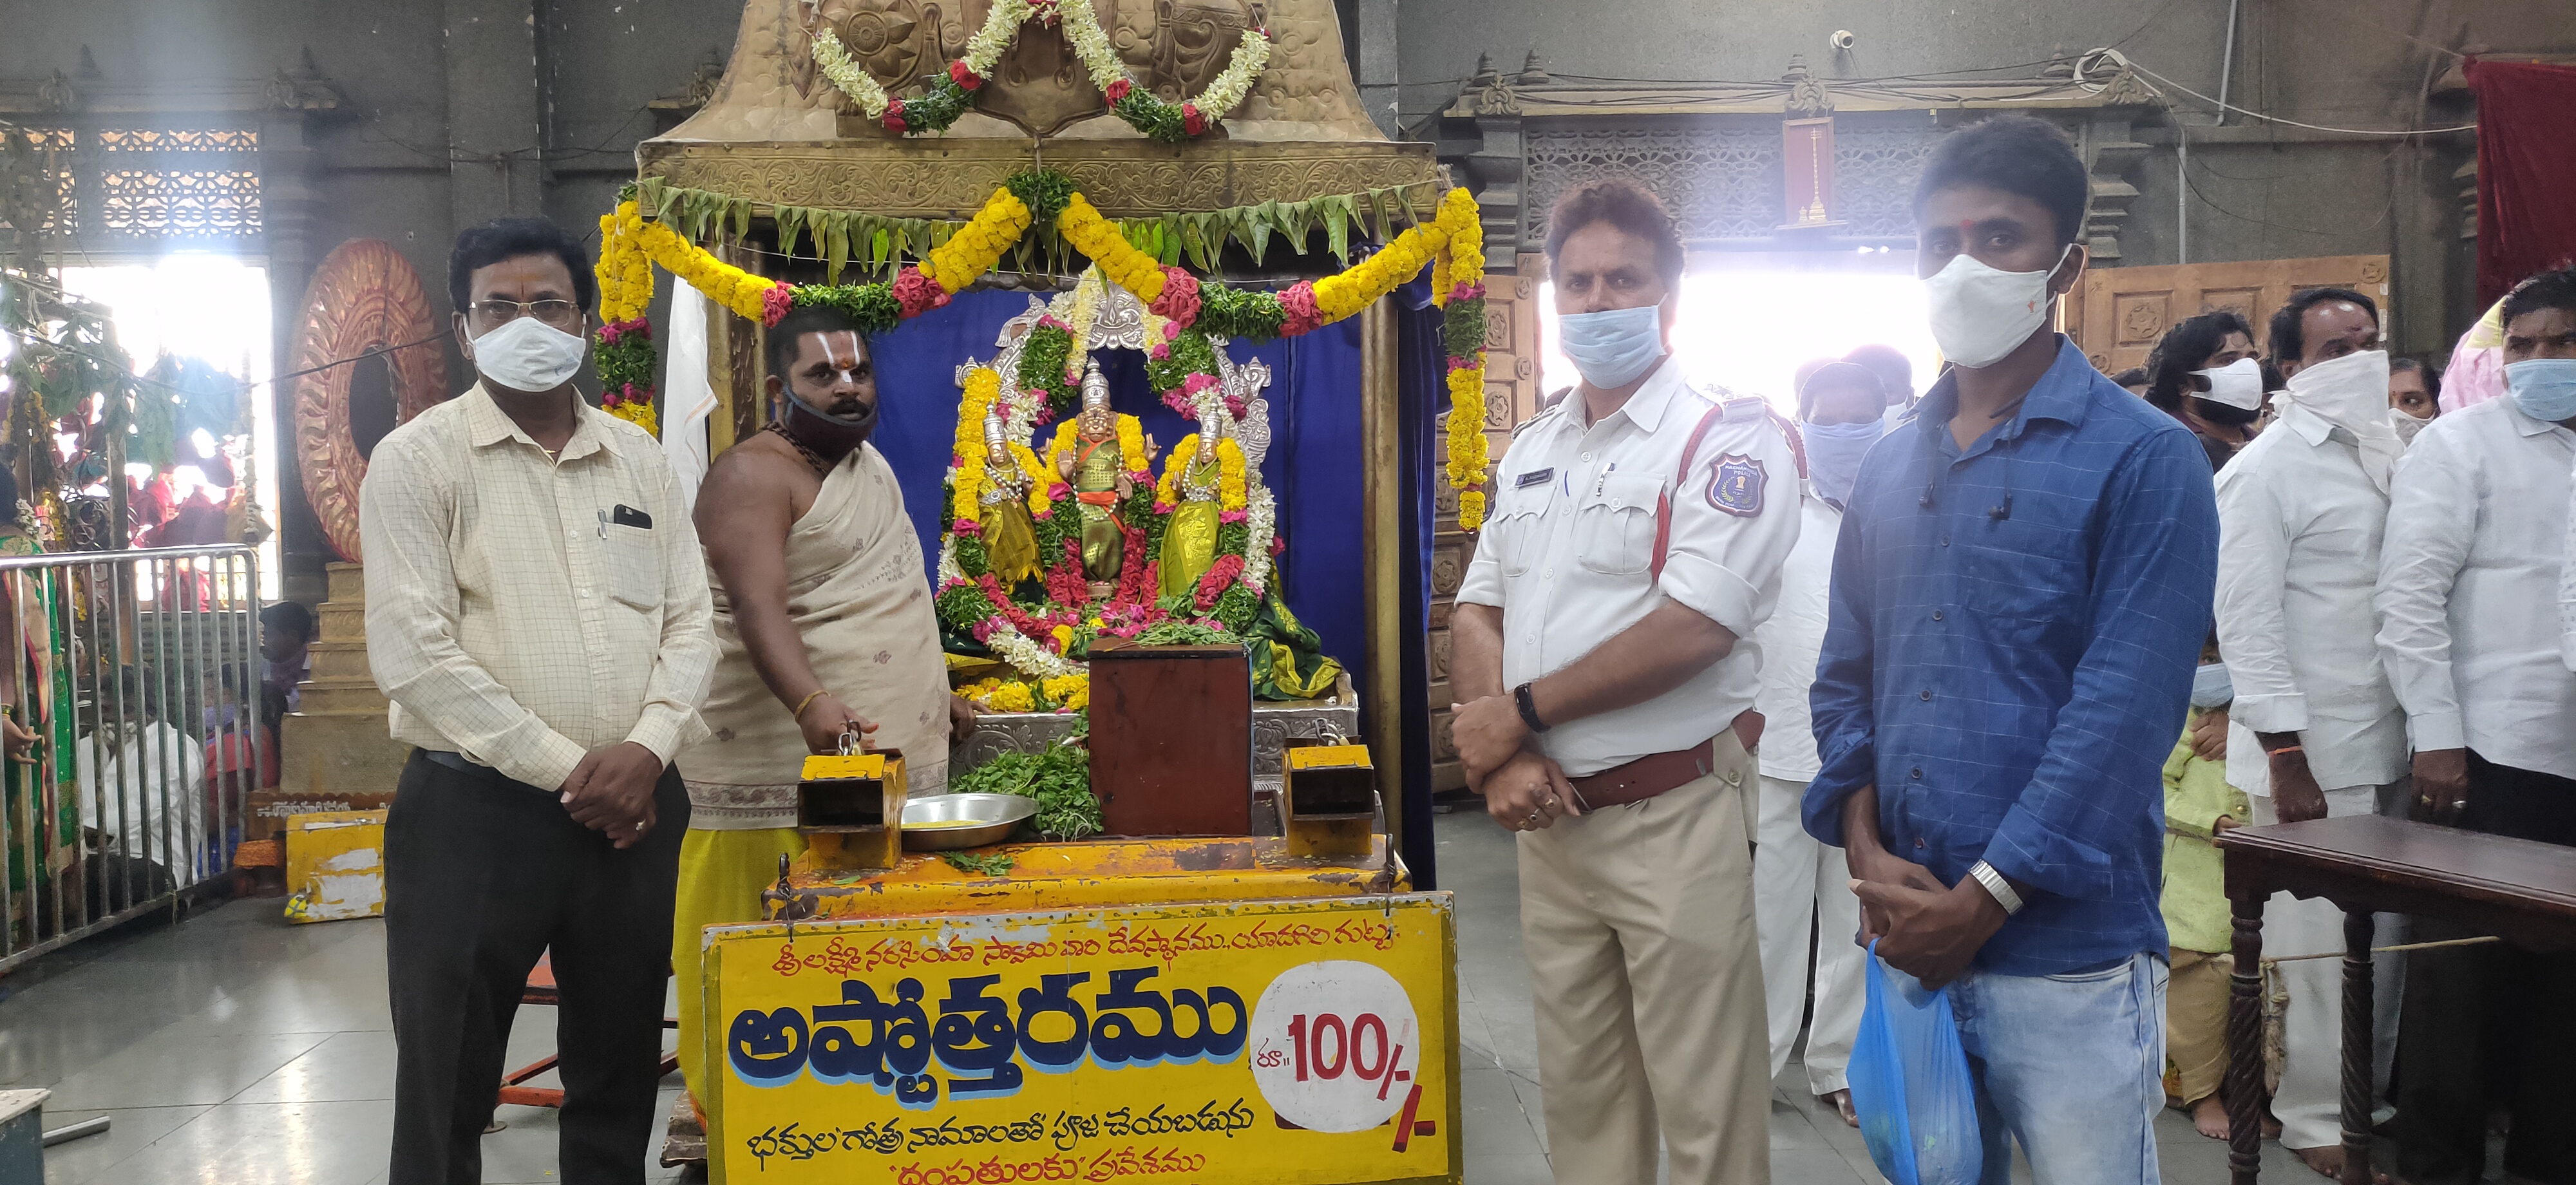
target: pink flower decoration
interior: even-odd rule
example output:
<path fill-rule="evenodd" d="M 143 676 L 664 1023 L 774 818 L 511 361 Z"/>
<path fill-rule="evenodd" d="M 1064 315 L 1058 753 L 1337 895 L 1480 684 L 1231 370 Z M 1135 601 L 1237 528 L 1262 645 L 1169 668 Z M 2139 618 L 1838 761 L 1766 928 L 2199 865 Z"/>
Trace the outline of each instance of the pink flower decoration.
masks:
<path fill-rule="evenodd" d="M 1201 308 L 1201 298 L 1198 280 L 1180 267 L 1163 267 L 1165 286 L 1149 307 L 1151 312 L 1168 319 L 1165 329 L 1166 340 L 1176 340 L 1182 328 L 1193 323 Z"/>
<path fill-rule="evenodd" d="M 1172 355 L 1168 340 L 1156 342 L 1149 350 L 1149 355 L 1156 360 L 1166 360 Z"/>
<path fill-rule="evenodd" d="M 1221 511 L 1220 522 L 1229 524 L 1244 522 L 1248 517 L 1248 511 L 1240 510 Z"/>
<path fill-rule="evenodd" d="M 1189 418 L 1195 418 L 1195 411 L 1189 404 L 1182 391 L 1178 389 L 1163 392 L 1162 402 L 1173 411 Z"/>
<path fill-rule="evenodd" d="M 1000 623 L 996 618 L 987 618 L 973 624 L 970 628 L 970 632 L 978 643 L 986 643 L 996 630 Z"/>
<path fill-rule="evenodd" d="M 1070 331 L 1070 324 L 1050 314 L 1041 317 L 1039 324 L 1041 328 Z"/>
<path fill-rule="evenodd" d="M 616 345 L 620 339 L 622 328 L 622 322 L 606 322 L 601 326 L 598 336 L 600 344 L 610 346 Z"/>
<path fill-rule="evenodd" d="M 979 89 L 984 80 L 968 67 L 962 59 L 951 63 L 949 69 L 950 78 L 962 88 L 970 92 Z"/>
<path fill-rule="evenodd" d="M 793 308 L 793 292 L 790 285 L 783 283 L 774 283 L 763 294 L 763 309 L 762 318 L 764 326 L 775 327 Z"/>
<path fill-rule="evenodd" d="M 904 103 L 899 99 L 889 101 L 885 114 L 881 118 L 881 123 L 888 129 L 900 132 L 908 129 L 903 117 Z"/>
<path fill-rule="evenodd" d="M 1230 393 L 1225 397 L 1229 414 L 1238 419 L 1242 418 L 1247 410 L 1247 404 L 1241 396 Z"/>
<path fill-rule="evenodd" d="M 1195 137 L 1205 132 L 1209 123 L 1194 103 L 1184 103 L 1182 107 L 1184 134 Z"/>
<path fill-rule="evenodd" d="M 1182 388 L 1184 395 L 1193 397 L 1205 390 L 1219 385 L 1219 381 L 1215 376 L 1199 371 L 1188 376 Z"/>
<path fill-rule="evenodd" d="M 1112 82 L 1104 94 L 1107 101 L 1113 105 L 1123 101 L 1129 94 L 1132 88 L 1131 80 L 1123 77 Z"/>
<path fill-rule="evenodd" d="M 1269 549 L 1272 556 L 1275 557 L 1283 552 L 1285 548 L 1284 537 L 1274 535 L 1270 541 Z"/>
<path fill-rule="evenodd" d="M 980 525 L 977 521 L 968 519 L 957 519 L 952 525 L 952 532 L 961 535 L 980 535 Z"/>
<path fill-rule="evenodd" d="M 899 302 L 901 317 L 909 318 L 931 309 L 942 307 L 949 303 L 950 295 L 917 266 L 907 265 L 892 285 L 891 292 Z"/>
<path fill-rule="evenodd" d="M 1169 514 L 1176 508 L 1173 503 L 1160 501 L 1158 500 L 1154 506 L 1154 512 L 1158 514 Z"/>
<path fill-rule="evenodd" d="M 1324 322 L 1310 281 L 1300 281 L 1277 293 L 1277 297 L 1286 315 L 1281 330 L 1281 336 L 1299 336 L 1321 327 Z"/>
<path fill-rule="evenodd" d="M 1462 282 L 1454 285 L 1449 297 L 1451 302 L 1459 302 L 1483 297 L 1487 293 L 1483 284 L 1468 284 Z"/>

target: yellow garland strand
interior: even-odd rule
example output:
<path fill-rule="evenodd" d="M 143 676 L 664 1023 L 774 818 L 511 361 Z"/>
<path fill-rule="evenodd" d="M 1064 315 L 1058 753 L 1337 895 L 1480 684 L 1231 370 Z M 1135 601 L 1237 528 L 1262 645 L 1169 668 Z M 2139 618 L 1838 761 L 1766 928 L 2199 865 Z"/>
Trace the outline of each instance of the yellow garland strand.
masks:
<path fill-rule="evenodd" d="M 1028 446 L 1014 443 L 1008 446 L 1015 461 L 1029 483 L 1026 501 L 1032 515 L 1046 515 L 1054 505 L 1049 490 L 1061 479 L 1047 470 Z M 1051 563 L 1054 557 L 1041 557 Z"/>
<path fill-rule="evenodd" d="M 1247 499 L 1245 459 L 1236 441 L 1230 437 L 1221 437 L 1216 449 L 1220 467 L 1219 504 L 1222 511 L 1242 511 L 1246 509 Z"/>
<path fill-rule="evenodd" d="M 1165 460 L 1165 468 L 1156 488 L 1157 503 L 1176 507 L 1180 501 L 1176 486 L 1177 477 L 1187 469 L 1196 455 L 1199 437 L 1195 432 L 1180 439 Z"/>
<path fill-rule="evenodd" d="M 1058 230 L 1064 239 L 1100 267 L 1104 274 L 1150 306 L 1160 295 L 1166 278 L 1159 261 L 1128 243 L 1116 226 L 1102 217 L 1081 194 L 1075 193 L 1058 217 Z"/>
<path fill-rule="evenodd" d="M 952 500 L 953 518 L 958 521 L 980 522 L 981 497 L 985 480 L 985 460 L 981 429 L 987 411 L 1000 393 L 1000 376 L 988 366 L 971 370 L 966 381 L 956 433 L 955 450 L 956 473 Z"/>
<path fill-rule="evenodd" d="M 1486 356 L 1479 347 L 1465 366 L 1447 373 L 1451 404 L 1447 443 L 1449 483 L 1459 494 L 1459 518 L 1462 529 L 1472 532 L 1482 528 L 1487 503 L 1483 489 L 1489 449 L 1484 430 Z M 1484 280 L 1481 215 L 1473 199 L 1461 188 L 1445 194 L 1435 218 L 1445 235 L 1444 249 L 1435 268 L 1435 302 L 1445 307 L 1455 286 L 1479 286 Z"/>
<path fill-rule="evenodd" d="M 766 293 L 778 283 L 725 263 L 689 242 L 662 221 L 642 223 L 638 243 L 651 260 L 738 315 L 755 322 L 763 320 Z"/>
<path fill-rule="evenodd" d="M 923 259 L 923 269 L 945 291 L 953 294 L 963 290 L 998 262 L 1004 253 L 1019 242 L 1034 219 L 1031 210 L 1014 194 L 1005 188 L 997 190 L 971 220 L 944 244 L 931 250 Z"/>
<path fill-rule="evenodd" d="M 1119 415 L 1116 421 L 1122 461 L 1126 472 L 1131 474 L 1148 472 L 1149 463 L 1145 455 L 1141 422 L 1135 416 Z"/>

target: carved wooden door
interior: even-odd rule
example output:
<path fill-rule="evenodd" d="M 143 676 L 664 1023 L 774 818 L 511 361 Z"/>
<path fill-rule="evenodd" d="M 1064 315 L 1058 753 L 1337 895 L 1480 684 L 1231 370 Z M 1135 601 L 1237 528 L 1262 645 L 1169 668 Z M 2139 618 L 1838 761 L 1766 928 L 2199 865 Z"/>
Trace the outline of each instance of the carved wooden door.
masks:
<path fill-rule="evenodd" d="M 1498 463 L 1508 446 L 1513 428 L 1536 414 L 1539 404 L 1537 294 L 1544 266 L 1541 255 L 1520 256 L 1517 276 L 1493 275 L 1487 280 L 1487 375 L 1485 427 L 1491 457 Z M 1476 540 L 1459 528 L 1457 498 L 1444 479 L 1436 481 L 1437 505 L 1432 560 L 1432 598 L 1429 610 L 1426 699 L 1431 713 L 1434 792 L 1463 788 L 1465 783 L 1450 731 L 1450 625 L 1455 598 Z M 1444 415 L 1438 427 L 1444 440 L 1448 423 Z"/>
<path fill-rule="evenodd" d="M 2395 324 L 2389 304 L 2389 258 L 2386 254 L 2198 264 L 2089 269 L 2067 303 L 2064 324 L 2095 366 L 2110 375 L 2145 363 L 2149 351 L 2173 324 L 2202 312 L 2229 309 L 2244 315 L 2254 328 L 2258 346 L 2268 345 L 2268 318 L 2300 289 L 2325 286 L 2350 288 L 2370 296 L 2382 306 L 2382 333 L 2394 336 Z"/>

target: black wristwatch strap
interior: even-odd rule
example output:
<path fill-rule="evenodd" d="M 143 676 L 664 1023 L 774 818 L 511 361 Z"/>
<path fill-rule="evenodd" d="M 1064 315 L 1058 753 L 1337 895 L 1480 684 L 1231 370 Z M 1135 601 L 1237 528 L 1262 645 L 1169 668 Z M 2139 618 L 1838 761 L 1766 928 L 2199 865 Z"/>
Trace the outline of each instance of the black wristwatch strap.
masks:
<path fill-rule="evenodd" d="M 1551 727 L 1540 718 L 1534 704 L 1531 684 L 1525 682 L 1514 689 L 1513 694 L 1519 715 L 1526 726 L 1532 733 L 1545 733 Z"/>

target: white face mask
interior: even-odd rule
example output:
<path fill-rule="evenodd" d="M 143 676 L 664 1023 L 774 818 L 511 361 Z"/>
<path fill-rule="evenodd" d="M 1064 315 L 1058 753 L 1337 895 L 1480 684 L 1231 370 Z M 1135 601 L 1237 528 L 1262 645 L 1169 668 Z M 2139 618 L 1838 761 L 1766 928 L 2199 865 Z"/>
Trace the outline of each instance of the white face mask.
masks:
<path fill-rule="evenodd" d="M 2048 316 L 2052 299 L 2048 283 L 2056 267 L 2027 273 L 2001 272 L 1962 252 L 1936 274 L 1924 280 L 1930 307 L 1930 329 L 1943 356 L 1957 365 L 1976 370 L 2000 361 L 2032 336 Z"/>
<path fill-rule="evenodd" d="M 548 325 L 533 316 L 521 316 L 472 339 L 474 367 L 489 381 L 517 392 L 536 393 L 551 391 L 565 382 L 579 369 L 589 345 L 584 339 Z"/>
<path fill-rule="evenodd" d="M 2241 358 L 2227 366 L 2192 372 L 2207 381 L 2211 388 L 2205 393 L 2195 393 L 2199 398 L 2247 411 L 2260 409 L 2263 399 L 2263 381 L 2260 364 L 2252 358 Z"/>
<path fill-rule="evenodd" d="M 2401 409 L 2392 407 L 2389 411 L 2388 419 L 2401 443 L 2410 445 L 2415 436 L 2432 421 L 2424 419 L 2420 419 Z"/>
<path fill-rule="evenodd" d="M 2351 427 L 2363 421 L 2384 421 L 2388 403 L 2389 358 L 2385 351 L 2371 349 L 2306 367 L 2290 378 L 2286 392 L 2293 402 L 2331 423 Z"/>

